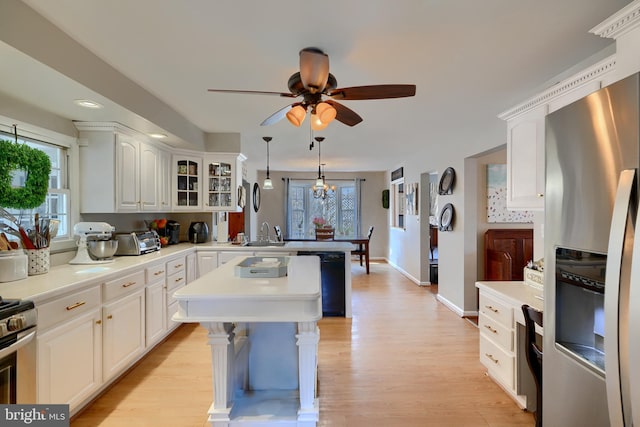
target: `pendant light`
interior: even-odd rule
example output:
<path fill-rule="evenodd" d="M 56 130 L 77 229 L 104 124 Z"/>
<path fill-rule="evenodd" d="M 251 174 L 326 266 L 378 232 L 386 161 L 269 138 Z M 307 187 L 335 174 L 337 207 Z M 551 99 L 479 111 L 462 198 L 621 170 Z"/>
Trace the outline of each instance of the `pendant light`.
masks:
<path fill-rule="evenodd" d="M 266 177 L 263 183 L 263 188 L 264 190 L 268 190 L 273 189 L 273 184 L 271 178 L 270 180 L 269 171 L 269 143 L 272 139 L 272 137 L 265 136 L 263 139 L 266 142 L 267 146 L 267 162 L 266 173 Z"/>
<path fill-rule="evenodd" d="M 324 183 L 322 178 L 321 167 L 321 142 L 326 138 L 322 137 L 315 137 L 315 139 L 318 143 L 318 175 L 314 189 L 315 191 L 315 188 L 320 188 L 322 187 Z"/>

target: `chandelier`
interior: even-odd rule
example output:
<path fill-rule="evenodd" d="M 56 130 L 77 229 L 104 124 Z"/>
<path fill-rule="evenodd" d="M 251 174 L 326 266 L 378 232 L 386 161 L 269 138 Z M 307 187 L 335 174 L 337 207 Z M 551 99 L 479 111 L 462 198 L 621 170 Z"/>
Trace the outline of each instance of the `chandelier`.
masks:
<path fill-rule="evenodd" d="M 332 195 L 335 190 L 335 186 L 329 186 L 326 182 L 324 172 L 324 166 L 327 164 L 321 163 L 321 142 L 326 138 L 322 137 L 317 137 L 313 138 L 318 142 L 318 176 L 315 185 L 312 187 L 313 191 L 314 198 L 319 199 L 325 200 L 328 196 Z"/>

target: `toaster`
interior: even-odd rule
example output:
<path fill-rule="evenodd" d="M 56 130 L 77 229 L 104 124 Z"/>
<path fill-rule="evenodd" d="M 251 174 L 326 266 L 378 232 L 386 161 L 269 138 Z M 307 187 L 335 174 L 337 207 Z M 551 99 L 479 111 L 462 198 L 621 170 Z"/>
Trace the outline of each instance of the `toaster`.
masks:
<path fill-rule="evenodd" d="M 155 230 L 150 230 L 148 231 L 136 231 L 128 233 L 116 233 L 115 237 L 118 242 L 118 247 L 114 255 L 141 255 L 160 250 L 161 246 L 159 235 Z"/>

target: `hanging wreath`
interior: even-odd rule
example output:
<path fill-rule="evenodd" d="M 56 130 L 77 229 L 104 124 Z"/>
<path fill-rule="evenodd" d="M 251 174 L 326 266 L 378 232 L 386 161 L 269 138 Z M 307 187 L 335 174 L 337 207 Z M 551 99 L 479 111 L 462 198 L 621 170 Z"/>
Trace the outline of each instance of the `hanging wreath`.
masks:
<path fill-rule="evenodd" d="M 42 151 L 32 148 L 27 145 L 4 140 L 0 140 L 0 206 L 18 209 L 32 209 L 41 205 L 45 200 L 48 189 L 51 164 L 49 157 Z M 12 177 L 11 172 L 15 170 L 25 170 L 27 175 L 24 187 L 12 187 Z"/>

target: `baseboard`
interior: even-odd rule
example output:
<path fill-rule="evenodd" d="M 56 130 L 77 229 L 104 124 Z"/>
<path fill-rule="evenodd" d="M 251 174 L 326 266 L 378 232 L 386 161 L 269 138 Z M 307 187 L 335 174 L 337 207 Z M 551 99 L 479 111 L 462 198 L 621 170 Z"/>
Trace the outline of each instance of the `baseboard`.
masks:
<path fill-rule="evenodd" d="M 464 311 L 444 297 L 439 293 L 436 298 L 440 302 L 444 305 L 449 309 L 455 313 L 460 317 L 464 317 Z"/>
<path fill-rule="evenodd" d="M 430 285 L 430 282 L 422 282 L 400 267 L 387 259 L 387 263 L 406 277 L 413 282 L 419 286 L 423 286 L 426 284 Z"/>

